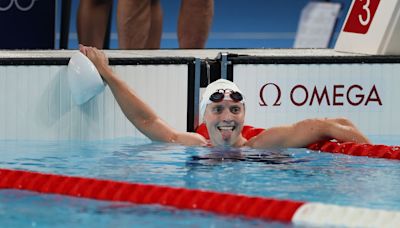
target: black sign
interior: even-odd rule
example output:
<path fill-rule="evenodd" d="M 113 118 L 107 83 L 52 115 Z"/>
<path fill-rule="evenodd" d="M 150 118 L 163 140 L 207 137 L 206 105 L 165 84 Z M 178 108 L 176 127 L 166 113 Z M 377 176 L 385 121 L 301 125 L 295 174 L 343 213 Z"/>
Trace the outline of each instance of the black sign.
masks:
<path fill-rule="evenodd" d="M 55 0 L 0 0 L 0 49 L 53 49 L 55 41 Z"/>

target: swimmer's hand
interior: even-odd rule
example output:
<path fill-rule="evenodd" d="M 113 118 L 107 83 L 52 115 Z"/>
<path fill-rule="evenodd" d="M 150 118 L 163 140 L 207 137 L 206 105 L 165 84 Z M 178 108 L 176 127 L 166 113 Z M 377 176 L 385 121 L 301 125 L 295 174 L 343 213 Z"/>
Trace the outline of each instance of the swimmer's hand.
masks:
<path fill-rule="evenodd" d="M 113 75 L 110 67 L 108 58 L 103 51 L 99 50 L 98 49 L 94 47 L 90 47 L 79 44 L 79 49 L 81 53 L 82 53 L 90 59 L 93 63 L 100 74 L 103 78 L 104 80 L 108 81 L 109 77 Z"/>

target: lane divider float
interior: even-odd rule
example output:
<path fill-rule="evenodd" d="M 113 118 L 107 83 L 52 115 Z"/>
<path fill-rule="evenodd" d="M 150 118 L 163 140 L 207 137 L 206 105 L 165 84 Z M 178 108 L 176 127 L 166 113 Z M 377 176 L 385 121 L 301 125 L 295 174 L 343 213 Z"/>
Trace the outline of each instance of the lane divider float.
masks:
<path fill-rule="evenodd" d="M 157 185 L 125 182 L 82 177 L 78 177 L 8 169 L 0 169 L 0 189 L 12 189 L 25 190 L 49 194 L 55 194 L 92 199 L 110 201 L 128 202 L 138 204 L 155 204 L 173 207 L 180 209 L 200 210 L 224 215 L 245 217 L 284 222 L 291 222 L 295 224 L 331 226 L 386 227 L 397 227 L 400 223 L 400 211 L 391 211 L 331 205 L 319 203 L 310 203 L 298 201 L 249 196 L 238 194 L 225 193 L 203 190 L 190 189 Z"/>
<path fill-rule="evenodd" d="M 315 150 L 332 153 L 338 153 L 355 156 L 365 156 L 373 158 L 380 158 L 400 160 L 400 146 L 377 145 L 369 144 L 359 144 L 352 142 L 346 142 L 342 143 L 338 142 L 326 141 L 313 144 L 309 146 L 308 145 L 308 149 Z"/>

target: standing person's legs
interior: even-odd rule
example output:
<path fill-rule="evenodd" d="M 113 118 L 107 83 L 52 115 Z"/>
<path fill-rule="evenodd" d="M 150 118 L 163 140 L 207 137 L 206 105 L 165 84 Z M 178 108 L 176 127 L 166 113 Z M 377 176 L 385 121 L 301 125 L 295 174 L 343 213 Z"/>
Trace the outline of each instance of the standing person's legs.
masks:
<path fill-rule="evenodd" d="M 77 19 L 78 40 L 80 44 L 82 44 L 99 48 L 103 48 L 106 32 L 110 11 L 113 1 L 111 0 L 80 0 L 79 5 Z"/>
<path fill-rule="evenodd" d="M 148 39 L 146 43 L 146 47 L 144 48 L 156 49 L 160 48 L 162 32 L 163 14 L 162 8 L 159 0 L 152 0 L 151 3 L 151 22 L 150 33 Z"/>
<path fill-rule="evenodd" d="M 125 49 L 157 48 L 159 48 L 161 36 L 162 22 L 162 11 L 158 0 L 119 0 L 117 17 L 118 27 L 118 36 L 120 48 Z"/>
<path fill-rule="evenodd" d="M 214 0 L 182 0 L 181 5 L 180 13 L 178 23 L 178 39 L 180 48 L 204 48 L 206 43 L 211 26 L 214 10 Z"/>

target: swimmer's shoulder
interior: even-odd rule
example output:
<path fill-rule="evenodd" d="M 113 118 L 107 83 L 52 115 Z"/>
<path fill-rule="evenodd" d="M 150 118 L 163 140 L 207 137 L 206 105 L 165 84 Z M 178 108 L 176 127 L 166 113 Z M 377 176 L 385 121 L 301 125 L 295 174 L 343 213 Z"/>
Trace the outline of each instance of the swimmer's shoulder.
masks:
<path fill-rule="evenodd" d="M 243 145 L 242 147 L 254 148 L 255 144 L 256 144 L 257 140 L 256 141 L 257 136 L 255 136 L 247 140 L 246 141 Z"/>
<path fill-rule="evenodd" d="M 267 130 L 263 130 L 263 131 L 247 140 L 247 141 L 244 145 L 245 147 L 256 148 L 269 148 L 270 146 L 273 147 L 273 144 L 269 145 L 270 137 L 268 137 L 268 132 Z"/>

